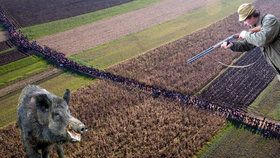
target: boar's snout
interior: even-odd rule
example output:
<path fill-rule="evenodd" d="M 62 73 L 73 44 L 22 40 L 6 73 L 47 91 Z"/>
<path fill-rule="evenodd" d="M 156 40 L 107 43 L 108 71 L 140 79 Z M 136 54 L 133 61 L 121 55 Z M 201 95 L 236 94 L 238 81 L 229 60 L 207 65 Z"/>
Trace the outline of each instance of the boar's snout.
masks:
<path fill-rule="evenodd" d="M 79 129 L 78 127 L 77 131 L 82 134 L 87 131 L 87 130 L 86 126 L 82 123 L 79 125 Z"/>
<path fill-rule="evenodd" d="M 85 125 L 79 120 L 73 117 L 70 120 L 67 130 L 67 132 L 71 139 L 71 141 L 76 142 L 81 140 L 81 134 L 82 134 L 87 131 L 87 129 Z"/>

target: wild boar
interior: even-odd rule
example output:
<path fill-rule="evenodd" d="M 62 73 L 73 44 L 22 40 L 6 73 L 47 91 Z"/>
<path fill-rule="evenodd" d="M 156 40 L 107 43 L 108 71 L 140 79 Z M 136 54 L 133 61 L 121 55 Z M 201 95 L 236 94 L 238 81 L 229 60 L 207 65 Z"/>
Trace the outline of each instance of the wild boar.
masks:
<path fill-rule="evenodd" d="M 38 86 L 34 85 L 27 85 L 22 91 L 20 96 L 19 101 L 17 112 L 17 123 L 21 131 L 21 137 L 27 157 L 49 157 L 49 150 L 51 145 L 54 145 L 60 158 L 64 156 L 63 147 L 60 145 L 66 142 L 76 142 L 81 140 L 82 134 L 87 130 L 84 124 L 79 120 L 73 117 L 70 113 L 69 109 L 70 91 L 67 89 L 63 97 L 63 98 L 57 96 Z"/>

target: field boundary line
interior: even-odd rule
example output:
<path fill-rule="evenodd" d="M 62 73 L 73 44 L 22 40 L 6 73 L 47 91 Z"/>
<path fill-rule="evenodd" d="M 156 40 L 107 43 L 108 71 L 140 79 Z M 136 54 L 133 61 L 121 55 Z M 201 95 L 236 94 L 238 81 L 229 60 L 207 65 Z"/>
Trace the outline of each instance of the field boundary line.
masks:
<path fill-rule="evenodd" d="M 50 70 L 48 70 L 46 71 L 35 75 L 17 82 L 0 89 L 0 100 L 4 98 L 8 95 L 12 94 L 17 91 L 25 87 L 26 85 L 31 84 L 37 83 L 43 80 L 49 79 L 54 77 L 63 72 L 61 69 L 54 68 Z"/>

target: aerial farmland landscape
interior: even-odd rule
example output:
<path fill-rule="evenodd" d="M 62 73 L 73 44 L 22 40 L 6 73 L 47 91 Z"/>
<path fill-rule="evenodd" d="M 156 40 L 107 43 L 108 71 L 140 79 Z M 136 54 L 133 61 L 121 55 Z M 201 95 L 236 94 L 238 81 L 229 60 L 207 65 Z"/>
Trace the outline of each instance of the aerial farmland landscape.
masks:
<path fill-rule="evenodd" d="M 228 37 L 247 29 L 238 19 L 237 8 L 244 3 L 251 3 L 263 14 L 272 14 L 279 18 L 280 1 L 276 0 L 112 0 L 86 0 L 82 1 L 72 0 L 0 0 L 0 153 L 1 157 L 26 157 L 27 149 L 23 142 L 22 129 L 19 119 L 19 106 L 27 85 L 37 85 L 66 101 L 73 116 L 83 123 L 87 129 L 78 143 L 62 142 L 65 157 L 142 157 L 187 157 L 236 158 L 240 157 L 257 158 L 277 158 L 280 154 L 280 83 L 277 79 L 275 70 L 267 63 L 259 47 L 244 53 L 218 48 L 211 53 L 190 64 L 187 60 Z M 50 146 L 50 157 L 61 157 L 55 152 L 56 146 Z M 72 91 L 69 101 L 66 96 L 68 90 Z M 38 151 L 44 156 L 44 149 Z"/>

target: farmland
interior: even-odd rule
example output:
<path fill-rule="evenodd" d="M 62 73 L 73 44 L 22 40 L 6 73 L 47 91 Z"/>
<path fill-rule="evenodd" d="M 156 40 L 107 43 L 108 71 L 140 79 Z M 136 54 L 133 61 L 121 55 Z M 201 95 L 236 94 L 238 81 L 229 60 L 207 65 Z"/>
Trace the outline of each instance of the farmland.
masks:
<path fill-rule="evenodd" d="M 278 141 L 273 139 L 265 139 L 257 135 L 253 135 L 249 133 L 246 129 L 242 128 L 237 128 L 231 125 L 228 125 L 228 128 L 225 128 L 226 132 L 223 133 L 214 139 L 214 143 L 205 149 L 200 156 L 203 157 L 277 157 L 278 153 L 279 145 Z M 279 120 L 278 114 L 278 105 L 279 99 L 276 98 L 278 92 L 277 87 L 279 87 L 279 82 L 274 79 L 268 86 L 268 88 L 264 90 L 248 108 L 248 112 L 249 111 L 255 114 L 276 120 Z M 269 3 L 266 1 L 257 1 L 256 4 L 262 12 L 269 12 L 279 17 L 279 13 L 276 8 L 278 8 L 276 4 L 278 4 L 277 1 L 269 1 Z M 247 139 L 249 141 L 243 141 Z"/>
<path fill-rule="evenodd" d="M 247 68 L 241 69 L 231 68 L 227 70 L 227 73 L 222 74 L 220 77 L 211 83 L 211 85 L 202 92 L 201 97 L 214 103 L 220 105 L 225 105 L 230 107 L 247 108 L 258 95 L 271 81 L 274 78 L 275 74 L 274 70 L 267 64 L 261 53 L 259 49 L 255 49 L 247 53 L 234 64 L 239 65 L 245 65 L 250 64 L 255 62 L 255 64 Z"/>
<path fill-rule="evenodd" d="M 173 40 L 180 37 L 184 34 L 188 34 L 192 31 L 197 30 L 197 27 L 207 26 L 212 20 L 216 20 L 221 17 L 228 9 L 235 10 L 234 5 L 236 6 L 242 2 L 235 1 L 233 6 L 228 7 L 228 5 L 224 4 L 226 7 L 220 12 L 216 12 L 217 7 L 209 8 L 207 10 L 203 9 L 198 10 L 189 15 L 189 14 L 183 16 L 178 19 L 176 19 L 165 24 L 161 24 L 160 27 L 156 26 L 152 28 L 136 34 L 133 34 L 130 36 L 117 41 L 113 41 L 107 44 L 102 45 L 93 50 L 92 49 L 84 53 L 81 53 L 81 56 L 75 56 L 75 60 L 78 59 L 83 64 L 87 63 L 91 64 L 93 62 L 94 67 L 99 67 L 103 69 L 109 66 L 143 53 L 155 47 L 165 43 L 169 40 Z M 54 90 L 55 94 L 63 91 L 64 90 L 57 87 L 63 88 L 67 88 L 74 89 L 78 87 L 75 85 L 87 85 L 89 82 L 80 77 L 76 78 L 76 76 L 71 77 L 67 74 L 58 77 L 51 80 L 46 83 L 42 83 L 47 89 Z M 7 108 L 11 108 L 17 104 L 16 100 L 13 98 L 7 102 L 9 98 L 5 98 L 5 100 L 0 101 L 2 106 Z M 199 15 L 210 12 L 209 13 L 214 12 L 212 17 L 205 20 Z M 189 24 L 190 20 L 187 19 L 194 17 L 192 16 L 196 17 L 192 19 L 192 25 Z M 95 57 L 96 53 L 102 53 Z M 88 60 L 92 58 L 95 61 Z M 80 83 L 76 83 L 78 79 Z M 57 83 L 61 83 L 58 86 Z M 63 83 L 61 81 L 64 79 Z"/>
<path fill-rule="evenodd" d="M 155 4 L 150 7 L 147 7 L 140 10 L 135 10 L 134 12 L 130 12 L 117 16 L 114 18 L 105 19 L 101 21 L 98 21 L 93 24 L 89 24 L 81 26 L 71 30 L 58 33 L 54 35 L 48 36 L 37 41 L 43 45 L 47 45 L 50 47 L 67 54 L 71 54 L 79 52 L 96 46 L 119 38 L 130 34 L 136 32 L 138 32 L 151 27 L 165 22 L 175 18 L 182 14 L 186 12 L 190 12 L 201 7 L 206 5 L 206 1 L 202 0 L 188 0 L 190 1 L 181 0 L 171 1 L 167 0 L 160 3 Z M 172 7 L 164 7 L 166 6 L 174 6 Z M 157 12 L 153 11 L 157 8 Z M 80 43 L 81 39 L 84 43 Z M 192 6 L 187 4 L 192 3 Z M 164 14 L 161 13 L 164 12 Z"/>
<path fill-rule="evenodd" d="M 191 108 L 185 108 L 168 101 L 153 99 L 146 94 L 134 89 L 129 89 L 114 85 L 109 82 L 97 82 L 99 83 L 83 89 L 81 98 L 80 93 L 76 93 L 72 98 L 72 111 L 76 115 L 81 112 L 83 114 L 78 116 L 89 126 L 90 130 L 88 135 L 85 139 L 84 144 L 78 144 L 74 146 L 68 146 L 67 155 L 74 157 L 85 157 L 93 155 L 93 157 L 102 156 L 109 157 L 114 155 L 122 157 L 126 154 L 135 156 L 148 155 L 188 155 L 193 155 L 204 142 L 210 139 L 219 127 L 223 125 L 224 120 L 216 116 L 209 115 Z M 6 141 L 9 136 L 1 132 L 1 137 L 5 140 L 2 144 L 5 149 L 2 153 L 12 150 L 18 150 L 10 156 L 22 151 L 16 149 L 21 144 L 18 138 L 13 140 L 14 146 L 8 146 Z M 18 132 L 13 126 L 9 126 L 4 129 Z M 167 141 L 170 145 L 166 146 Z M 181 146 L 180 149 L 176 147 Z M 92 153 L 93 150 L 97 152 Z"/>
<path fill-rule="evenodd" d="M 22 27 L 44 23 L 55 20 L 62 19 L 83 14 L 99 10 L 128 2 L 132 0 L 102 0 L 93 1 L 89 0 L 78 2 L 73 0 L 67 1 L 60 0 L 56 1 L 45 1 L 43 0 L 39 1 L 17 0 L 10 1 L 8 0 L 1 0 L 1 5 L 14 19 L 18 24 Z M 52 16 L 49 15 L 51 12 Z"/>
<path fill-rule="evenodd" d="M 218 131 L 224 127 L 225 123 L 225 119 L 207 111 L 195 108 L 190 105 L 183 106 L 177 102 L 167 99 L 162 96 L 155 96 L 151 97 L 150 93 L 136 86 L 125 86 L 121 84 L 123 82 L 112 82 L 114 78 L 104 81 L 99 80 L 88 86 L 80 89 L 74 93 L 71 99 L 71 109 L 73 113 L 89 126 L 90 130 L 86 135 L 84 141 L 78 144 L 71 145 L 67 145 L 66 155 L 70 157 L 158 157 L 190 157 L 195 155 Z M 239 59 L 240 53 L 230 54 L 226 51 L 220 50 L 206 58 L 203 59 L 191 66 L 186 64 L 186 59 L 214 44 L 228 35 L 237 32 L 242 29 L 236 21 L 238 15 L 234 14 L 226 18 L 194 33 L 147 52 L 141 56 L 128 60 L 109 68 L 104 72 L 99 71 L 101 75 L 107 75 L 116 74 L 119 78 L 124 77 L 133 81 L 138 81 L 145 84 L 159 86 L 165 89 L 184 94 L 195 94 L 216 77 L 218 78 L 211 83 L 222 83 L 227 84 L 223 78 L 235 73 L 229 69 L 225 71 L 225 75 L 217 76 L 225 68 L 211 59 L 216 59 L 228 64 L 239 57 L 237 64 L 243 64 L 260 58 L 257 50 L 250 52 Z M 3 128 L 0 133 L 1 143 L 1 153 L 8 157 L 17 157 L 23 153 L 19 137 L 19 132 L 13 124 Z M 262 61 L 249 68 L 254 72 L 258 68 L 263 68 L 265 75 L 259 77 L 259 82 L 250 82 L 252 86 L 244 89 L 242 93 L 247 94 L 254 86 L 263 85 L 262 87 L 256 87 L 260 93 L 275 75 L 264 67 Z M 248 130 L 239 130 L 230 127 L 226 127 L 226 133 L 232 133 L 225 141 L 243 134 L 246 139 L 246 134 L 252 136 Z M 265 7 L 271 8 L 274 3 L 274 2 L 262 4 L 259 1 L 257 4 Z M 244 77 L 249 82 L 251 76 L 246 77 L 244 73 L 239 72 L 240 79 Z M 223 104 L 230 99 L 226 98 L 226 100 L 215 100 L 216 103 Z M 270 156 L 277 155 L 277 151 L 272 149 Z M 262 140 L 263 138 L 257 134 L 252 137 Z M 231 85 L 237 85 L 241 80 L 236 80 Z M 101 79 L 107 79 L 102 76 L 92 75 Z M 280 145 L 276 142 L 273 142 L 275 148 Z M 219 152 L 208 152 L 209 156 Z M 222 146 L 225 148 L 231 148 L 231 143 L 227 146 Z M 61 60 L 58 57 L 53 63 Z M 44 53 L 48 53 L 49 49 L 45 49 Z M 234 150 L 225 154 L 233 154 Z M 250 59 L 249 53 L 254 53 Z M 249 97 L 251 100 L 257 96 Z M 218 146 L 223 144 L 220 140 Z M 252 145 L 252 152 L 255 150 Z M 265 143 L 270 143 L 273 141 L 268 141 Z M 234 92 L 230 95 L 235 96 Z M 245 100 L 246 107 L 248 104 Z M 223 137 L 223 133 L 219 136 Z M 13 137 L 13 141 L 9 140 Z M 242 144 L 242 140 L 238 141 Z"/>
<path fill-rule="evenodd" d="M 4 29 L 1 27 L 1 24 L 0 26 L 0 42 L 7 40 L 6 37 L 5 32 L 3 31 L 1 31 L 2 30 Z"/>
<path fill-rule="evenodd" d="M 5 65 L 14 61 L 15 61 L 19 60 L 28 56 L 28 55 L 25 54 L 17 50 L 13 50 L 15 49 L 8 51 L 4 53 L 0 54 L 0 66 L 3 65 Z"/>

